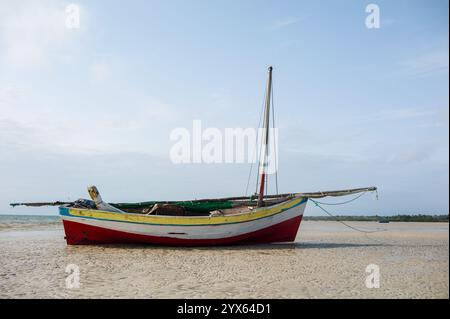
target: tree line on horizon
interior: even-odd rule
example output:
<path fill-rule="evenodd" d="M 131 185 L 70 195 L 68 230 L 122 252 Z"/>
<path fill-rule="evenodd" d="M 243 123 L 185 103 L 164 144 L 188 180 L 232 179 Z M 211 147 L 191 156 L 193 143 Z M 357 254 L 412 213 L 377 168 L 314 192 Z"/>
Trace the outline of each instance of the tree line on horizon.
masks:
<path fill-rule="evenodd" d="M 414 215 L 400 214 L 402 215 L 382 216 L 377 215 L 365 216 L 360 215 L 358 216 L 341 215 L 331 216 L 304 216 L 304 220 L 321 221 L 341 220 L 344 221 L 359 221 L 398 222 L 449 222 L 449 215 L 426 215 L 420 214 Z"/>

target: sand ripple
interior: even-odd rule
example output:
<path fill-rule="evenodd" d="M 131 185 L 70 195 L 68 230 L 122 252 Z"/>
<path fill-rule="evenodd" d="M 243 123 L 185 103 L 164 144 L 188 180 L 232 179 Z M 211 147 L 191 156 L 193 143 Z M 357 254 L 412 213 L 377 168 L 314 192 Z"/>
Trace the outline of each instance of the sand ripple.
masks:
<path fill-rule="evenodd" d="M 449 260 L 448 223 L 390 223 L 383 226 L 387 231 L 366 236 L 347 229 L 333 222 L 309 221 L 303 223 L 296 243 L 271 245 L 212 248 L 172 248 L 141 246 L 66 246 L 61 226 L 47 230 L 0 231 L 0 298 L 108 298 L 329 298 L 449 298 Z M 368 290 L 365 285 L 365 267 L 371 263 L 379 265 L 381 273 L 381 288 Z M 80 266 L 81 287 L 77 289 L 66 289 L 66 265 L 71 263 Z M 376 228 L 380 224 L 357 222 L 357 227 Z"/>

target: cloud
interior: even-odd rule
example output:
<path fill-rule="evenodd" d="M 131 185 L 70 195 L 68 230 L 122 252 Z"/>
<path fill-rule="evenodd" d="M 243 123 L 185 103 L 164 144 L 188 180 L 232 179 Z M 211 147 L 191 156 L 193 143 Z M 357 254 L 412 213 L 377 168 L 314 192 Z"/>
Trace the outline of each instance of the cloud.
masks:
<path fill-rule="evenodd" d="M 427 146 L 407 148 L 399 151 L 392 154 L 387 158 L 386 162 L 390 164 L 408 164 L 420 162 L 424 161 L 432 157 L 433 154 L 437 149 L 430 145 L 425 145 Z"/>
<path fill-rule="evenodd" d="M 25 91 L 11 85 L 7 85 L 4 87 L 0 87 L 0 120 L 7 120 L 20 123 L 25 124 L 31 121 L 39 121 L 46 118 L 47 112 L 45 106 L 40 109 L 36 108 L 35 103 L 29 99 L 29 96 L 25 92 Z"/>
<path fill-rule="evenodd" d="M 424 53 L 413 58 L 407 60 L 401 63 L 411 76 L 422 77 L 443 74 L 448 74 L 449 68 L 449 61 L 448 40 L 446 45 L 442 48 L 432 51 Z"/>
<path fill-rule="evenodd" d="M 87 114 L 76 109 L 59 108 L 58 105 L 42 104 L 30 94 L 13 86 L 0 88 L 0 149 L 2 149 L 2 156 L 9 152 L 29 150 L 65 154 L 82 154 L 89 155 L 108 154 L 122 152 L 136 152 L 154 154 L 157 149 L 161 154 L 165 154 L 169 133 L 167 129 L 170 123 L 178 119 L 178 113 L 165 103 L 150 97 L 127 97 L 129 101 L 125 112 L 112 108 L 108 111 L 104 111 L 106 107 L 83 105 L 90 112 Z"/>
<path fill-rule="evenodd" d="M 289 19 L 280 20 L 274 23 L 271 28 L 274 30 L 285 28 L 295 24 L 300 20 L 296 18 L 291 18 Z"/>
<path fill-rule="evenodd" d="M 0 54 L 3 61 L 6 65 L 22 68 L 29 68 L 42 66 L 48 63 L 70 43 L 77 31 L 66 27 L 65 20 L 66 18 L 65 7 L 59 3 L 51 0 L 36 1 L 28 0 L 21 0 L 17 1 L 5 1 L 0 3 L 0 46 L 3 48 Z"/>
<path fill-rule="evenodd" d="M 436 114 L 436 111 L 420 110 L 409 108 L 400 108 L 402 109 L 382 110 L 372 115 L 371 118 L 377 120 L 403 120 L 407 119 L 420 118 Z"/>
<path fill-rule="evenodd" d="M 383 110 L 364 116 L 359 117 L 358 122 L 368 121 L 369 122 L 381 122 L 386 123 L 389 121 L 396 126 L 401 123 L 411 125 L 417 128 L 429 128 L 427 129 L 436 128 L 448 128 L 449 124 L 448 107 L 429 107 L 426 109 L 404 108 L 388 110 Z"/>
<path fill-rule="evenodd" d="M 449 125 L 449 109 L 447 108 L 443 108 L 441 109 L 436 111 L 429 119 L 429 121 L 425 122 L 419 124 L 418 127 L 425 128 L 438 128 L 443 127 L 448 129 Z"/>
<path fill-rule="evenodd" d="M 436 107 L 418 108 L 398 107 L 394 107 L 390 109 L 381 109 L 371 113 L 364 113 L 346 117 L 345 121 L 348 121 L 348 125 L 354 125 L 364 123 L 364 125 L 371 123 L 375 124 L 381 121 L 385 123 L 389 121 L 397 124 L 398 122 L 411 123 L 416 123 L 419 121 L 423 122 L 421 123 L 438 122 L 442 124 L 445 118 L 444 113 L 446 111 Z"/>
<path fill-rule="evenodd" d="M 90 75 L 91 81 L 95 83 L 101 83 L 108 79 L 110 77 L 111 73 L 111 69 L 110 65 L 104 62 L 96 62 L 98 63 L 93 63 L 90 67 L 89 71 Z"/>
<path fill-rule="evenodd" d="M 394 19 L 389 18 L 385 18 L 381 20 L 381 23 L 382 27 L 388 27 L 393 25 L 397 23 L 398 22 Z"/>

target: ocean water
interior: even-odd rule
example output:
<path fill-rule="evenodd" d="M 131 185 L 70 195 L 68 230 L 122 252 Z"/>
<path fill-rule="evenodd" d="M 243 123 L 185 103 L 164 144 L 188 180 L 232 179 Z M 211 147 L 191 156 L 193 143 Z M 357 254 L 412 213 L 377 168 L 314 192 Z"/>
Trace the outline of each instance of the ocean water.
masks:
<path fill-rule="evenodd" d="M 60 227 L 62 224 L 59 216 L 49 216 L 27 215 L 0 215 L 0 231 L 17 230 L 25 230 L 35 228 L 53 228 Z"/>

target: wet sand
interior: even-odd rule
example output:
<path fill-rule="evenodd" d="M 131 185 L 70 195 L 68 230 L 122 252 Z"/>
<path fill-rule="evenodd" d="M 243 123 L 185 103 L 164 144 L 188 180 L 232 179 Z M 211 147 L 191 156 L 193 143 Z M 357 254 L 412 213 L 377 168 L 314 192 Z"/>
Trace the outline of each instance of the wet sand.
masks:
<path fill-rule="evenodd" d="M 0 229 L 0 298 L 242 298 L 449 298 L 449 223 L 398 223 L 380 224 L 373 222 L 348 222 L 353 226 L 365 229 L 385 229 L 386 231 L 370 234 L 364 234 L 353 231 L 338 223 L 325 221 L 304 221 L 301 226 L 295 243 L 258 246 L 245 246 L 214 248 L 175 248 L 140 246 L 66 246 L 62 227 L 60 223 L 37 227 L 5 228 Z M 380 288 L 367 289 L 365 281 L 367 275 L 365 271 L 368 264 L 377 264 L 380 269 Z M 67 264 L 78 264 L 80 272 L 80 288 L 66 289 Z"/>

